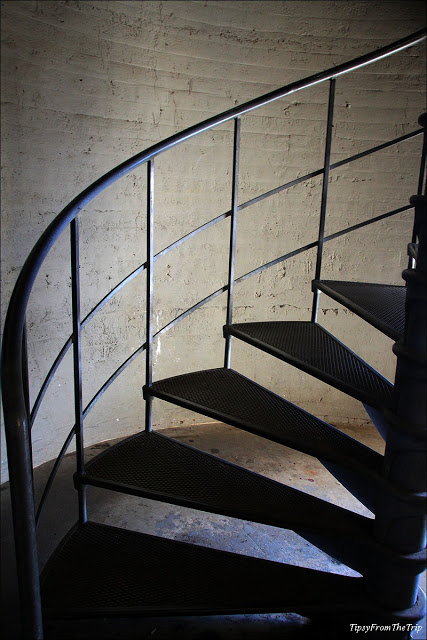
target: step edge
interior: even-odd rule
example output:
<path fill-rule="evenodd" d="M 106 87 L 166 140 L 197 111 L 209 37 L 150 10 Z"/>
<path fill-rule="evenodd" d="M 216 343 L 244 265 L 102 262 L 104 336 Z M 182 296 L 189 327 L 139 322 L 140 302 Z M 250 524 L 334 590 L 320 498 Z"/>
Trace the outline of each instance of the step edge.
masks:
<path fill-rule="evenodd" d="M 342 517 L 348 518 L 353 521 L 350 526 L 368 527 L 373 520 L 337 505 L 329 502 L 322 499 L 253 471 L 240 466 L 235 463 L 224 460 L 212 454 L 205 452 L 185 443 L 182 443 L 158 432 L 153 432 L 155 436 L 170 441 L 179 446 L 195 452 L 200 456 L 206 457 L 214 461 L 230 468 L 236 469 L 239 473 L 253 477 L 267 483 L 282 487 L 303 496 L 309 501 L 319 504 L 326 505 Z M 95 486 L 102 486 L 99 484 L 93 484 L 101 482 L 106 486 L 102 488 L 123 487 L 128 487 L 138 490 L 137 485 L 129 485 L 92 476 L 87 475 L 89 474 L 80 475 L 76 473 L 74 476 L 78 482 Z M 85 466 L 90 467 L 91 463 L 100 458 L 108 455 L 110 451 L 128 443 L 145 432 L 141 432 L 126 438 L 109 449 L 100 453 Z M 143 490 L 153 495 L 156 492 L 149 490 Z M 172 497 L 173 499 L 173 494 L 158 494 Z M 181 506 L 191 506 L 189 503 Z M 239 519 L 247 519 L 240 516 Z M 253 521 L 249 517 L 248 521 Z"/>
<path fill-rule="evenodd" d="M 363 578 L 343 575 L 295 565 L 284 563 L 194 544 L 182 541 L 129 530 L 109 525 L 88 521 L 84 523 L 76 523 L 61 540 L 48 562 L 47 569 L 42 577 L 42 586 L 49 578 L 49 571 L 53 566 L 60 552 L 80 529 L 89 528 L 103 529 L 123 536 L 124 544 L 127 535 L 144 540 L 155 540 L 165 542 L 176 550 L 184 548 L 189 551 L 193 549 L 200 553 L 223 559 L 232 559 L 250 564 L 255 568 L 261 566 L 264 570 L 280 568 L 284 573 L 289 568 L 294 575 L 298 573 L 306 581 L 315 576 L 319 579 L 330 580 L 333 588 L 333 581 L 340 581 L 352 588 L 362 586 Z M 156 612 L 160 615 L 185 615 L 189 612 L 199 612 L 195 615 L 213 615 L 221 611 L 228 613 L 234 612 L 238 613 L 245 610 L 243 603 L 232 608 L 222 607 L 192 607 L 181 608 L 168 606 L 159 607 L 154 605 L 146 606 L 83 609 L 82 607 L 76 607 L 69 609 L 51 607 L 44 605 L 43 611 L 46 618 L 50 620 L 74 617 L 77 613 L 83 618 L 90 618 L 105 615 L 113 617 L 123 614 L 136 615 L 140 612 L 146 616 L 151 611 Z M 282 612 L 284 604 L 276 605 L 253 606 L 246 609 L 247 611 L 260 612 Z M 301 603 L 298 598 L 298 607 L 305 607 L 306 612 L 314 606 L 325 608 L 325 602 L 319 598 L 319 605 L 310 604 L 307 609 L 305 598 Z M 339 608 L 343 608 L 343 603 L 339 603 Z"/>
<path fill-rule="evenodd" d="M 226 333 L 235 337 L 265 352 L 286 362 L 312 376 L 334 387 L 361 402 L 373 406 L 378 409 L 386 409 L 390 404 L 379 402 L 377 396 L 365 393 L 359 389 L 324 371 L 314 365 L 307 363 L 303 360 L 265 342 L 248 335 L 231 325 L 227 329 Z M 367 368 L 393 389 L 393 385 L 377 371 L 342 343 L 332 334 L 326 331 L 321 325 L 316 325 L 337 342 L 360 363 Z"/>
<path fill-rule="evenodd" d="M 343 295 L 335 291 L 323 283 L 328 282 L 348 282 L 346 281 L 334 281 L 312 280 L 312 291 L 318 290 L 321 291 L 334 300 L 353 312 L 359 317 L 388 337 L 393 340 L 398 341 L 403 339 L 403 335 L 394 330 L 388 325 L 369 313 L 357 304 L 351 301 Z M 355 282 L 354 284 L 380 284 L 378 283 L 359 283 Z M 385 286 L 400 286 L 398 285 L 382 285 Z"/>
<path fill-rule="evenodd" d="M 208 416 L 235 427 L 240 428 L 260 437 L 263 437 L 277 443 L 300 451 L 318 459 L 320 458 L 327 459 L 327 457 L 306 452 L 282 441 L 278 438 L 267 436 L 260 430 L 256 427 L 250 426 L 250 429 L 246 422 L 238 418 L 232 418 L 227 414 L 209 409 L 204 406 L 190 400 L 186 400 L 171 393 L 155 390 L 156 381 L 151 387 L 145 387 L 145 393 L 163 400 Z M 290 405 L 298 411 L 313 419 L 323 427 L 336 433 L 345 440 L 349 439 L 359 447 L 373 457 L 377 457 L 378 464 L 382 456 L 362 443 L 348 436 L 335 427 L 313 415 L 282 397 L 234 370 L 229 369 L 239 376 L 285 404 Z M 380 481 L 381 474 L 369 467 L 363 466 L 364 472 L 367 477 Z M 336 462 L 336 464 L 347 464 L 354 465 L 354 459 L 345 455 L 341 461 L 330 460 L 330 462 Z M 166 378 L 157 382 L 165 382 L 181 376 L 176 376 L 173 378 Z M 211 371 L 226 370 L 224 369 L 214 369 Z M 356 471 L 360 467 L 355 467 Z"/>
<path fill-rule="evenodd" d="M 264 525 L 271 526 L 296 532 L 303 531 L 312 534 L 326 537 L 337 536 L 344 536 L 357 540 L 360 544 L 360 538 L 350 530 L 345 533 L 342 529 L 336 530 L 331 527 L 328 529 L 309 529 L 309 525 L 301 525 L 289 523 L 284 524 L 269 518 L 258 518 L 254 519 L 254 514 L 242 513 L 236 514 L 232 509 L 222 508 L 213 508 L 206 504 L 181 498 L 172 494 L 162 493 L 143 489 L 135 485 L 129 485 L 122 483 L 103 479 L 98 478 L 91 478 L 84 484 L 148 499 L 160 502 L 189 508 L 207 513 L 212 513 L 218 515 L 222 515 L 249 522 L 253 522 Z M 329 503 L 318 498 L 324 504 L 343 509 L 338 505 Z M 362 541 L 368 543 L 373 541 L 367 540 L 369 539 Z M 84 480 L 83 475 L 77 480 Z M 313 498 L 317 497 L 302 493 Z M 366 518 L 368 524 L 371 519 Z M 354 513 L 346 510 L 350 514 Z M 312 526 L 316 526 L 316 521 Z M 350 517 L 346 515 L 343 517 Z"/>

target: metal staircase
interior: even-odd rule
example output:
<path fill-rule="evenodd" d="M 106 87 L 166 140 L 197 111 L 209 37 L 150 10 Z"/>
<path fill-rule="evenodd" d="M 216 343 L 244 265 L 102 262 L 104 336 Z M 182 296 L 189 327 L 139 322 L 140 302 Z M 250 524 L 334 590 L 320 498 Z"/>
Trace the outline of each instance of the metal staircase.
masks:
<path fill-rule="evenodd" d="M 316 620 L 332 618 L 343 623 L 395 625 L 407 639 L 411 628 L 425 613 L 425 596 L 418 586 L 419 575 L 425 567 L 425 478 L 426 248 L 426 113 L 419 120 L 421 128 L 332 165 L 330 159 L 336 81 L 343 75 L 425 40 L 425 29 L 380 50 L 272 92 L 175 135 L 128 160 L 98 180 L 68 205 L 45 231 L 25 263 L 12 296 L 5 325 L 2 356 L 2 381 L 20 594 L 25 638 L 40 640 L 45 637 L 46 623 L 66 624 L 66 619 L 148 615 L 189 615 L 294 611 Z M 324 167 L 262 195 L 263 199 L 317 175 L 324 175 L 318 240 L 235 278 L 236 228 L 238 213 L 261 198 L 238 205 L 238 188 L 241 115 L 321 81 L 330 84 Z M 87 517 L 86 489 L 89 485 L 292 530 L 362 575 L 355 578 L 258 559 L 151 536 L 91 522 Z M 151 406 L 156 397 L 318 458 L 333 475 L 376 516 L 372 520 L 175 441 L 151 429 Z M 189 138 L 229 120 L 235 120 L 231 208 L 154 255 L 154 157 Z M 80 313 L 78 212 L 109 185 L 142 164 L 147 164 L 147 260 L 106 295 L 84 319 Z M 387 213 L 325 236 L 329 176 L 332 169 L 416 136 L 423 138 L 417 195 Z M 296 367 L 361 401 L 387 443 L 383 456 L 230 368 L 231 338 L 239 339 Z M 229 281 L 155 333 L 153 327 L 153 268 L 156 260 L 187 239 L 228 216 L 230 220 Z M 73 332 L 56 358 L 34 404 L 30 408 L 25 317 L 32 285 L 47 253 L 66 226 L 70 228 Z M 146 341 L 112 375 L 84 408 L 82 404 L 81 331 L 98 310 L 137 274 L 147 271 Z M 408 240 L 409 268 L 402 273 L 406 286 L 321 280 L 323 245 L 329 240 L 414 208 L 414 234 Z M 239 282 L 312 247 L 317 249 L 312 318 L 309 322 L 257 322 L 232 324 L 233 293 Z M 155 339 L 191 313 L 222 293 L 227 292 L 224 367 L 152 381 L 153 346 Z M 103 393 L 135 357 L 145 351 L 146 382 L 143 391 L 146 407 L 145 430 L 120 442 L 86 463 L 83 445 L 84 419 Z M 61 450 L 36 513 L 32 485 L 31 428 L 52 377 L 69 348 L 74 359 L 75 423 Z M 394 386 L 316 322 L 319 291 L 327 295 L 397 342 L 393 350 L 398 360 Z M 79 521 L 63 539 L 39 577 L 35 527 L 58 468 L 72 439 L 76 438 L 77 464 L 74 480 L 79 502 Z"/>

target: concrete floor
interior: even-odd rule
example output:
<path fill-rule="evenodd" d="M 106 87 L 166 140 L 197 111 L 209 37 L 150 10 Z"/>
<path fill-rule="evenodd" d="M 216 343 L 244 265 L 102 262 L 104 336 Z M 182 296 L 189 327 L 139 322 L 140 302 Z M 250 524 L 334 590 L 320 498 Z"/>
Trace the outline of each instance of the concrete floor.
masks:
<path fill-rule="evenodd" d="M 302 566 L 349 575 L 357 574 L 314 547 L 293 532 L 272 527 L 152 501 L 89 487 L 88 492 L 88 516 L 92 520 L 111 525 L 271 560 L 286 562 Z M 209 424 L 162 430 L 164 434 L 202 450 L 291 486 L 368 516 L 372 515 L 328 473 L 316 459 L 223 424 Z M 206 640 L 248 638 L 292 638 L 321 637 L 308 625 L 306 620 L 294 614 L 163 619 L 151 618 L 138 623 L 137 627 L 128 623 L 106 623 L 100 632 L 89 623 L 84 633 L 69 626 L 64 638 L 151 638 L 155 639 L 178 638 Z M 65 458 L 41 520 L 39 530 L 40 561 L 42 566 L 59 541 L 77 519 L 76 497 L 72 479 L 75 463 L 74 453 Z M 2 587 L 4 606 L 2 638 L 13 640 L 19 637 L 19 619 L 17 611 L 14 557 L 8 485 L 1 486 L 2 506 Z M 373 427 L 356 428 L 347 426 L 342 430 L 380 452 L 383 452 L 383 442 Z M 35 469 L 35 496 L 40 495 L 52 464 L 47 463 Z M 87 451 L 88 459 L 111 445 L 112 441 L 90 447 Z M 426 638 L 426 622 L 424 618 L 421 630 L 413 634 L 413 638 Z"/>

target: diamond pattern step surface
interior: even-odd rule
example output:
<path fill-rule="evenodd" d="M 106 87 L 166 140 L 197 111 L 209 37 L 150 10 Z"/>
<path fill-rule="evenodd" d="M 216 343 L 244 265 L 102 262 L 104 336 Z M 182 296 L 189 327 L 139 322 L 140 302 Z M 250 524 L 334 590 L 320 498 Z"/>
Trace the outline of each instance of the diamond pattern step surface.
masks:
<path fill-rule="evenodd" d="M 380 480 L 381 468 L 383 459 L 381 455 L 312 415 L 233 370 L 221 368 L 187 374 L 155 382 L 145 393 L 187 408 L 316 457 L 322 461 L 346 487 L 372 510 L 372 504 L 377 496 L 377 484 Z"/>
<path fill-rule="evenodd" d="M 368 472 L 379 473 L 382 462 L 382 456 L 326 423 L 232 369 L 219 368 L 182 375 L 158 381 L 146 390 L 149 394 L 199 412 L 301 451 L 318 458 L 351 465 L 355 463 L 355 458 Z"/>
<path fill-rule="evenodd" d="M 287 486 L 171 439 L 157 432 L 142 432 L 120 442 L 97 456 L 86 465 L 86 474 L 82 479 L 85 483 L 121 491 L 154 499 L 270 525 L 301 531 L 324 534 L 334 533 L 344 536 L 369 538 L 371 520 L 342 508 Z"/>
<path fill-rule="evenodd" d="M 370 324 L 395 341 L 403 340 L 405 324 L 405 310 L 406 290 L 405 286 L 385 285 L 381 284 L 338 281 L 314 280 L 312 284 L 313 291 L 318 289 L 358 315 Z"/>
<path fill-rule="evenodd" d="M 357 604 L 363 601 L 363 580 L 259 559 L 87 522 L 74 528 L 62 542 L 48 563 L 42 575 L 41 589 L 44 612 L 48 619 L 140 614 L 165 615 L 176 615 L 265 612 L 298 612 L 304 615 L 325 611 L 357 610 Z"/>
<path fill-rule="evenodd" d="M 326 382 L 357 399 L 376 408 L 384 408 L 390 406 L 393 389 L 393 385 L 328 332 L 319 325 L 311 322 L 256 322 L 252 323 L 235 324 L 224 328 L 224 335 L 231 335 L 291 364 Z"/>

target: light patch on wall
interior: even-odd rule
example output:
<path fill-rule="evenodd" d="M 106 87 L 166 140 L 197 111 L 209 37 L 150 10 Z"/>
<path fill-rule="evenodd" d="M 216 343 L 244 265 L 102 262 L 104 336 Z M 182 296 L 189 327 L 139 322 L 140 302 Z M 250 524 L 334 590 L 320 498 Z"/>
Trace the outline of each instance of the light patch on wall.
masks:
<path fill-rule="evenodd" d="M 156 345 L 154 357 L 154 363 L 156 364 L 158 359 L 161 354 L 161 341 L 160 336 L 157 336 L 156 341 Z M 156 331 L 160 331 L 160 318 L 163 312 L 159 311 L 155 311 L 156 321 Z"/>

